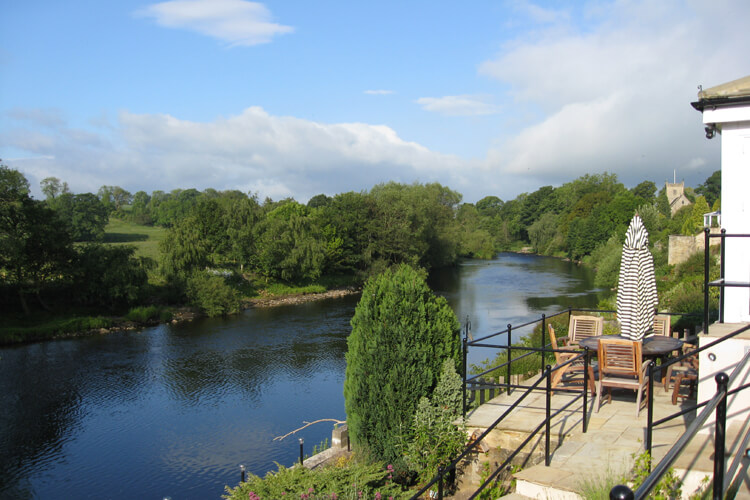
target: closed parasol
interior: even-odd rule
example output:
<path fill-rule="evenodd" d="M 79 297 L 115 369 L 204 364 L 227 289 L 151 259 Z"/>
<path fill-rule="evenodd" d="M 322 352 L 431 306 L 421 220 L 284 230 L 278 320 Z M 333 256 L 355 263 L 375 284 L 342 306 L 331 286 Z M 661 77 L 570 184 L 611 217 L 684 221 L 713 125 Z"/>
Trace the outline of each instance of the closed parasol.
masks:
<path fill-rule="evenodd" d="M 655 311 L 658 301 L 654 271 L 653 258 L 648 248 L 648 233 L 640 217 L 637 213 L 631 221 L 627 231 L 621 261 L 617 295 L 617 314 L 622 336 L 626 337 L 632 340 L 641 340 L 648 334 L 653 334 L 653 328 Z"/>

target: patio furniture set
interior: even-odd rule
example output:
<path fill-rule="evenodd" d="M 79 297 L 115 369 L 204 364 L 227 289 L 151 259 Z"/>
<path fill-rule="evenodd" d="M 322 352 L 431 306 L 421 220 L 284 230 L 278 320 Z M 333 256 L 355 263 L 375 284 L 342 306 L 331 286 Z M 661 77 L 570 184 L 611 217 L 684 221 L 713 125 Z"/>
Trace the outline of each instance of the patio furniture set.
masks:
<path fill-rule="evenodd" d="M 652 332 L 642 340 L 638 341 L 618 335 L 603 335 L 604 318 L 600 317 L 571 315 L 569 325 L 568 336 L 558 339 L 552 325 L 548 325 L 551 346 L 555 353 L 556 366 L 562 366 L 554 373 L 551 384 L 554 389 L 564 383 L 582 383 L 585 366 L 579 352 L 558 352 L 558 349 L 567 350 L 587 348 L 590 355 L 598 357 L 598 380 L 595 380 L 595 366 L 593 362 L 588 362 L 588 382 L 592 395 L 596 395 L 595 412 L 600 409 L 603 389 L 607 388 L 608 402 L 611 402 L 611 392 L 613 388 L 631 389 L 637 392 L 636 416 L 639 415 L 643 395 L 648 385 L 647 364 L 642 360 L 657 359 L 666 359 L 672 352 L 684 349 L 684 341 L 671 337 L 670 320 L 668 316 L 655 316 Z M 670 384 L 673 380 L 672 404 L 676 404 L 679 398 L 684 398 L 680 391 L 683 383 L 689 382 L 690 391 L 687 397 L 692 397 L 697 380 L 697 359 L 689 358 L 687 362 L 681 365 L 671 365 L 663 378 L 664 391 L 670 391 Z M 575 358 L 580 358 L 570 364 L 569 361 Z M 559 345 L 557 341 L 564 341 L 564 345 Z"/>

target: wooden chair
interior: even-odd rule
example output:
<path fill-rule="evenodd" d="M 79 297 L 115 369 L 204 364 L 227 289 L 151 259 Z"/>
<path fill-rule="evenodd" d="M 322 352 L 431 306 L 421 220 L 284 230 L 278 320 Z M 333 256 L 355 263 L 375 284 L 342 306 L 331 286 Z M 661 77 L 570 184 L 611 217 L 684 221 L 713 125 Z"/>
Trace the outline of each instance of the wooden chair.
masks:
<path fill-rule="evenodd" d="M 697 381 L 698 369 L 698 355 L 693 355 L 675 364 L 669 366 L 664 377 L 663 384 L 665 392 L 670 391 L 670 384 L 674 376 L 675 384 L 672 399 L 673 404 L 676 404 L 678 398 L 686 398 L 679 393 L 679 386 L 684 381 L 690 381 L 690 391 L 687 397 L 689 398 L 693 396 Z M 693 350 L 694 347 L 685 345 L 680 354 L 686 354 Z"/>
<path fill-rule="evenodd" d="M 660 315 L 656 315 L 654 318 L 653 334 L 656 335 L 667 336 L 671 336 L 671 318 L 668 316 Z"/>
<path fill-rule="evenodd" d="M 647 390 L 647 365 L 642 364 L 642 342 L 622 339 L 600 339 L 598 351 L 599 363 L 599 380 L 597 384 L 596 411 L 598 412 L 601 405 L 601 391 L 606 386 L 608 390 L 608 402 L 611 402 L 611 388 L 617 388 L 634 389 L 637 393 L 636 417 L 638 418 L 644 390 Z"/>
<path fill-rule="evenodd" d="M 582 358 L 554 371 L 550 385 L 553 389 L 558 386 L 561 382 L 572 382 L 583 383 L 585 365 Z M 549 336 L 551 347 L 554 351 L 555 360 L 556 362 L 555 367 L 562 365 L 568 361 L 581 355 L 579 354 L 558 352 L 559 347 L 554 329 L 552 325 L 548 323 Z M 589 387 L 593 396 L 596 392 L 595 387 L 595 382 L 593 366 L 589 364 L 588 377 Z M 566 380 L 563 379 L 566 374 L 573 375 Z"/>
<path fill-rule="evenodd" d="M 571 315 L 570 320 L 568 334 L 568 346 L 574 347 L 578 347 L 578 343 L 581 339 L 594 336 L 601 336 L 603 332 L 604 319 L 602 317 L 575 315 Z"/>

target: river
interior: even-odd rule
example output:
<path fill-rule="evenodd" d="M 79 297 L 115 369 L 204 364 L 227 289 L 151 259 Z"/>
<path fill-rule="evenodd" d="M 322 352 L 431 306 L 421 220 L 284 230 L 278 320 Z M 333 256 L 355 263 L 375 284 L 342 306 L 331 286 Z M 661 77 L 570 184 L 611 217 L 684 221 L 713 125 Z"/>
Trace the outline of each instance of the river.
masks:
<path fill-rule="evenodd" d="M 275 468 L 274 462 L 289 466 L 299 457 L 298 437 L 304 438 L 306 453 L 331 435 L 331 423 L 318 424 L 280 442 L 272 439 L 320 417 L 345 419 L 343 393 L 346 341 L 358 296 L 287 306 L 251 309 L 238 316 L 147 328 L 141 331 L 0 348 L 0 498 L 30 498 L 193 499 L 220 498 L 224 485 L 237 485 L 240 463 L 259 476 Z M 507 323 L 520 323 L 539 313 L 557 311 L 566 306 L 593 307 L 599 300 L 590 271 L 559 259 L 502 253 L 494 261 L 465 261 L 455 268 L 438 271 L 430 277 L 430 285 L 448 301 L 463 323 L 468 315 L 475 338 L 504 329 Z M 470 352 L 470 362 L 475 363 L 488 356 L 483 352 Z"/>

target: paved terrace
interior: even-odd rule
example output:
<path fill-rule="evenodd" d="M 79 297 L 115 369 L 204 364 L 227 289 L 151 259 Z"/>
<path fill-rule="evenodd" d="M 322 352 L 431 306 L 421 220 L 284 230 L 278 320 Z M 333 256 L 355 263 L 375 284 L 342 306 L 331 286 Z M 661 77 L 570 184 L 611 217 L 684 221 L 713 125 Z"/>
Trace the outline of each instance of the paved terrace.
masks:
<path fill-rule="evenodd" d="M 588 433 L 582 433 L 582 399 L 575 403 L 553 421 L 551 439 L 552 458 L 549 468 L 543 464 L 544 444 L 543 430 L 524 450 L 536 458 L 537 465 L 526 464 L 521 472 L 514 474 L 517 480 L 516 491 L 525 496 L 534 498 L 579 499 L 583 482 L 603 481 L 607 476 L 617 477 L 633 468 L 634 456 L 644 451 L 647 414 L 645 403 L 637 419 L 635 413 L 635 391 L 614 390 L 611 404 L 604 400 L 599 412 L 594 414 L 595 397 L 588 398 L 589 416 Z M 545 417 L 545 393 L 539 392 L 532 395 L 518 407 L 485 439 L 485 443 L 492 451 L 479 457 L 480 461 L 490 461 L 495 465 L 508 456 L 501 451 L 515 449 Z M 699 433 L 673 466 L 683 482 L 683 494 L 687 497 L 699 484 L 704 477 L 713 475 L 713 437 Z M 514 390 L 511 395 L 502 394 L 467 414 L 467 426 L 470 434 L 474 429 L 485 430 L 523 394 L 523 390 Z M 696 415 L 692 412 L 663 424 L 655 429 L 653 435 L 653 452 L 655 460 L 660 460 L 684 431 Z M 654 409 L 654 421 L 677 412 L 683 406 L 671 404 L 671 397 L 658 383 L 655 388 Z M 455 498 L 465 498 L 478 487 L 477 474 L 467 471 L 460 482 L 460 489 Z M 727 433 L 727 456 L 733 457 L 739 447 L 744 452 L 746 446 L 736 442 L 741 429 L 732 426 Z M 748 477 L 748 458 L 744 458 L 740 470 L 742 487 L 736 498 L 750 498 L 750 481 Z M 574 395 L 557 392 L 552 398 L 553 413 L 571 400 Z M 693 399 L 683 405 L 696 404 Z M 746 422 L 743 427 L 745 432 L 750 424 Z"/>

